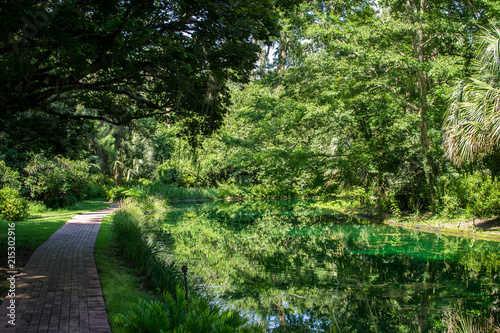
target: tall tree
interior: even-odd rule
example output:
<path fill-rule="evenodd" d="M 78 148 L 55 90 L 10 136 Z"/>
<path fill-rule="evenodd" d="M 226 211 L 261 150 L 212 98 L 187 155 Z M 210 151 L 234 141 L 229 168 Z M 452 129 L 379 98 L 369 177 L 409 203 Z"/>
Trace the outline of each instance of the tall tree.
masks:
<path fill-rule="evenodd" d="M 253 40 L 266 40 L 278 32 L 275 8 L 288 6 L 295 1 L 284 0 L 200 1 L 167 0 L 103 1 L 8 1 L 0 4 L 0 28 L 3 33 L 0 39 L 0 131 L 13 135 L 20 129 L 16 125 L 19 121 L 26 122 L 57 118 L 69 120 L 96 119 L 119 125 L 140 118 L 154 115 L 179 119 L 194 113 L 203 118 L 205 127 L 215 128 L 220 120 L 228 100 L 226 84 L 229 80 L 246 81 L 257 60 L 259 47 Z M 33 126 L 34 131 L 43 132 L 41 127 Z"/>
<path fill-rule="evenodd" d="M 478 24 L 486 22 L 492 12 L 487 12 L 488 4 L 482 1 L 439 1 L 417 0 L 389 0 L 380 2 L 382 12 L 381 19 L 386 34 L 396 42 L 396 47 L 386 48 L 386 52 L 390 50 L 393 58 L 397 57 L 397 51 L 404 62 L 399 67 L 399 75 L 394 75 L 389 79 L 387 87 L 393 91 L 394 95 L 408 111 L 418 115 L 418 125 L 421 151 L 424 159 L 424 169 L 428 186 L 431 211 L 435 213 L 436 205 L 436 180 L 439 173 L 439 166 L 441 159 L 440 153 L 434 149 L 430 133 L 439 130 L 439 120 L 442 116 L 446 107 L 445 96 L 449 93 L 451 82 L 460 73 L 459 69 L 467 63 L 467 59 L 470 55 L 470 34 L 476 29 Z"/>
<path fill-rule="evenodd" d="M 264 107 L 278 110 L 288 103 L 285 114 L 277 112 L 270 130 L 277 134 L 283 123 L 293 124 L 295 130 L 288 130 L 289 135 L 275 135 L 270 142 L 253 144 L 260 152 L 278 152 L 262 147 L 278 143 L 289 166 L 293 164 L 294 158 L 289 148 L 301 147 L 303 160 L 319 162 L 323 167 L 316 169 L 323 173 L 325 164 L 330 164 L 330 176 L 353 185 L 373 186 L 381 198 L 399 191 L 406 197 L 405 207 L 429 207 L 433 213 L 436 209 L 436 179 L 445 166 L 442 148 L 441 125 L 453 81 L 462 76 L 471 56 L 471 34 L 495 15 L 495 7 L 491 1 L 428 1 L 424 0 L 348 1 L 305 1 L 292 17 L 286 17 L 282 40 L 287 40 L 287 69 L 279 68 L 279 80 L 271 80 L 271 87 L 279 85 L 283 88 L 275 92 L 278 103 Z M 305 106 L 318 122 L 307 130 L 312 133 L 322 127 L 314 136 L 314 148 L 306 138 L 310 135 L 296 136 L 294 131 L 306 123 L 299 117 L 295 117 L 296 111 Z M 257 110 L 264 104 L 248 105 L 244 107 Z M 263 121 L 262 126 L 268 126 L 269 121 L 260 118 L 252 122 Z"/>

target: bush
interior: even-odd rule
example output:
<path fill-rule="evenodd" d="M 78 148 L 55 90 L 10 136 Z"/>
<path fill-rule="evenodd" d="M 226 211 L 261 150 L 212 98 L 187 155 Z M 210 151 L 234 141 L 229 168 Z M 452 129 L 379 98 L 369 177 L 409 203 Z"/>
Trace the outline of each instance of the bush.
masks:
<path fill-rule="evenodd" d="M 28 212 L 28 203 L 25 199 L 21 197 L 19 193 L 16 189 L 7 186 L 0 189 L 0 213 L 2 216 L 2 218 L 8 221 L 13 221 L 20 220 L 27 216 Z"/>
<path fill-rule="evenodd" d="M 33 214 L 43 213 L 48 211 L 46 205 L 41 202 L 32 201 L 28 203 L 29 207 L 29 211 L 28 209 L 30 215 Z"/>
<path fill-rule="evenodd" d="M 159 165 L 156 170 L 155 175 L 156 180 L 161 182 L 165 184 L 175 184 L 175 185 L 179 182 L 180 178 L 179 174 L 177 170 L 174 166 L 172 166 L 170 161 L 168 161 L 161 164 Z"/>
<path fill-rule="evenodd" d="M 115 187 L 108 191 L 108 195 L 107 198 L 110 202 L 117 202 L 124 199 L 128 198 L 132 198 L 138 200 L 146 197 L 146 192 L 140 189 L 132 188 L 128 189 L 122 186 L 119 187 Z"/>
<path fill-rule="evenodd" d="M 106 184 L 105 180 L 103 181 L 102 177 L 103 176 L 94 174 L 95 175 L 91 175 L 87 184 L 84 191 L 85 199 L 101 198 L 105 198 L 107 195 Z"/>
<path fill-rule="evenodd" d="M 49 159 L 40 154 L 34 156 L 25 168 L 27 175 L 25 184 L 32 199 L 42 201 L 49 207 L 61 207 L 73 204 L 79 199 L 85 198 L 88 189 L 89 179 L 89 165 L 84 161 L 75 161 L 60 157 Z"/>
<path fill-rule="evenodd" d="M 500 181 L 491 179 L 493 177 L 481 172 L 477 171 L 472 174 L 468 174 L 455 177 L 442 177 L 439 182 L 440 200 L 439 199 L 440 208 L 445 215 L 450 216 L 458 215 L 462 213 L 477 217 L 485 217 L 500 214 Z"/>
<path fill-rule="evenodd" d="M 20 192 L 22 183 L 21 183 L 19 175 L 17 171 L 14 171 L 6 165 L 4 161 L 0 161 L 0 188 L 1 188 L 8 185 L 10 187 Z"/>
<path fill-rule="evenodd" d="M 218 183 L 218 194 L 219 198 L 223 198 L 230 197 L 237 198 L 246 197 L 246 193 L 245 192 L 241 187 L 236 184 L 232 182 L 225 182 L 223 183 Z"/>
<path fill-rule="evenodd" d="M 243 332 L 262 331 L 256 327 L 243 326 L 249 321 L 234 310 L 223 310 L 219 307 L 208 302 L 207 299 L 196 296 L 189 298 L 189 307 L 185 297 L 185 292 L 181 287 L 177 286 L 174 296 L 164 291 L 163 296 L 163 302 L 155 301 L 147 301 L 141 300 L 125 315 L 121 314 L 115 315 L 112 319 L 117 327 L 118 327 L 124 332 L 149 332 L 205 332 L 209 333 L 230 332 Z"/>

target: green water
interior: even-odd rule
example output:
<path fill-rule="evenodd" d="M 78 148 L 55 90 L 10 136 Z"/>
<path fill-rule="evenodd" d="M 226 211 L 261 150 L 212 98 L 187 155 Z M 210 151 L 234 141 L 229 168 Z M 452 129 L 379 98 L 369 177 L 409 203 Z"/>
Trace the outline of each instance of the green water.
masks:
<path fill-rule="evenodd" d="M 169 250 L 179 262 L 188 264 L 190 273 L 201 277 L 223 304 L 241 309 L 255 321 L 261 322 L 272 332 L 447 332 L 446 327 L 460 319 L 472 318 L 473 322 L 484 326 L 484 321 L 498 321 L 499 291 L 500 243 L 431 234 L 391 227 L 353 218 L 323 207 L 319 201 L 268 201 L 264 202 L 223 202 L 170 204 L 164 227 L 170 236 L 166 240 Z"/>

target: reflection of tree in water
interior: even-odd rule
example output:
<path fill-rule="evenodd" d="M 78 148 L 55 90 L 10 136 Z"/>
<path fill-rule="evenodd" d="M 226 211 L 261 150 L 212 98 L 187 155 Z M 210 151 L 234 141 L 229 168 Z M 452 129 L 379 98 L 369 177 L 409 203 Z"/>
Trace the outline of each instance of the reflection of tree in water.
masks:
<path fill-rule="evenodd" d="M 240 206 L 228 213 L 226 208 L 223 213 L 227 233 L 224 245 L 206 246 L 199 255 L 209 262 L 205 266 L 216 268 L 220 263 L 210 261 L 214 256 L 208 252 L 217 250 L 225 258 L 229 287 L 223 297 L 231 304 L 249 310 L 268 320 L 274 332 L 319 331 L 331 326 L 342 332 L 415 332 L 446 331 L 444 316 L 453 311 L 457 300 L 462 301 L 464 312 L 496 322 L 499 318 L 495 307 L 499 285 L 495 276 L 498 272 L 498 243 L 481 242 L 472 244 L 470 240 L 443 237 L 372 225 L 334 224 L 313 214 L 294 215 L 281 213 L 268 214 L 264 212 L 255 219 L 239 228 L 237 233 L 232 233 L 231 225 L 227 223 L 227 216 L 245 216 L 244 207 Z M 461 249 L 469 249 L 465 252 L 456 252 Z"/>

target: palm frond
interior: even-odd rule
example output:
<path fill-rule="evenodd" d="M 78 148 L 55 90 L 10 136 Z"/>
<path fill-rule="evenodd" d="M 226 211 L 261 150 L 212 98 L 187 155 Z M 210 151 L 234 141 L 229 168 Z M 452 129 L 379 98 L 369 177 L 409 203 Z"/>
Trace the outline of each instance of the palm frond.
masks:
<path fill-rule="evenodd" d="M 450 105 L 447 111 L 443 125 L 444 133 L 444 144 L 446 151 L 446 156 L 454 162 L 459 165 L 467 161 L 473 161 L 478 155 L 491 152 L 500 142 L 500 90 L 498 86 L 500 79 L 500 28 L 494 28 L 484 32 L 480 39 L 480 46 L 477 51 L 477 61 L 476 78 L 471 78 L 458 83 L 450 99 Z"/>

